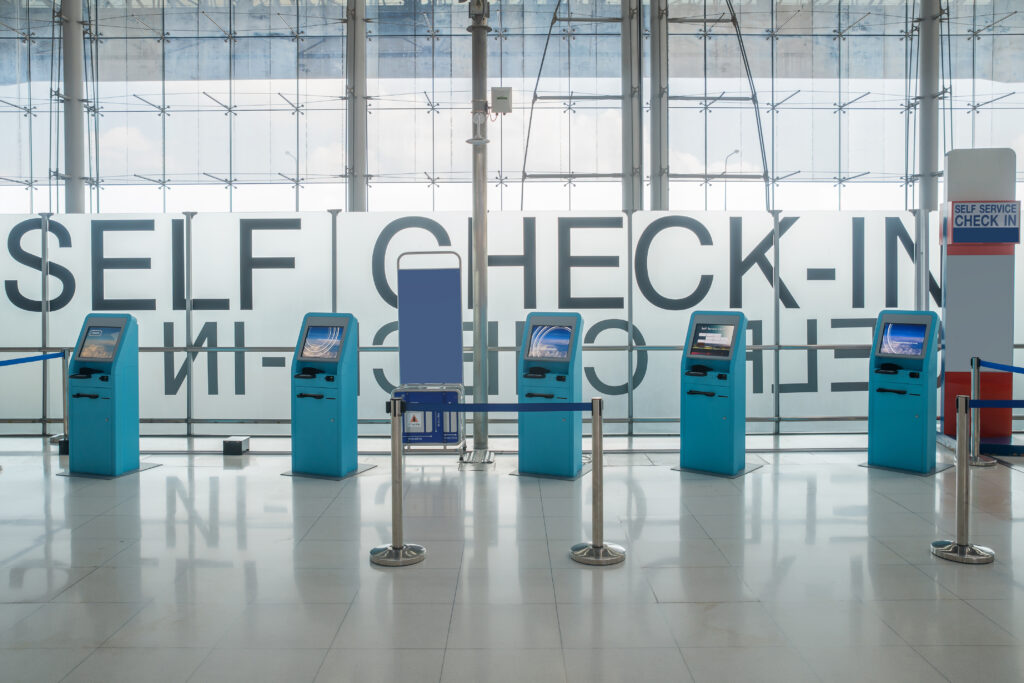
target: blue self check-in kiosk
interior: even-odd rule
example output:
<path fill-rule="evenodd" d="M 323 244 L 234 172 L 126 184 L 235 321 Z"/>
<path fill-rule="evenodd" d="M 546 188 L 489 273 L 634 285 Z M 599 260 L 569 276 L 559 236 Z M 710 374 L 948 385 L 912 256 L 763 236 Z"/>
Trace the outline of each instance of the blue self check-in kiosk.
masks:
<path fill-rule="evenodd" d="M 519 353 L 518 398 L 521 403 L 561 402 L 566 403 L 580 402 L 582 394 L 582 365 L 581 361 L 582 319 L 578 313 L 530 313 L 526 320 Z M 582 467 L 582 414 L 578 412 L 522 412 L 518 420 L 519 458 L 518 469 L 520 474 L 573 478 L 580 474 Z"/>
<path fill-rule="evenodd" d="M 292 361 L 291 429 L 292 433 L 292 473 L 328 477 L 344 477 L 357 469 L 358 334 L 358 322 L 352 315 L 335 313 L 308 313 L 304 318 Z"/>
<path fill-rule="evenodd" d="M 68 393 L 69 471 L 73 474 L 117 476 L 139 469 L 139 411 L 138 332 L 137 323 L 130 314 L 93 314 L 86 316 L 69 366 Z"/>
<path fill-rule="evenodd" d="M 876 323 L 870 361 L 868 429 L 868 465 L 925 474 L 933 472 L 936 466 L 937 350 L 939 319 L 934 312 L 910 311 L 881 311 Z"/>
<path fill-rule="evenodd" d="M 694 312 L 691 317 L 681 366 L 680 469 L 693 470 L 735 477 L 745 469 L 746 317 L 740 312 Z"/>

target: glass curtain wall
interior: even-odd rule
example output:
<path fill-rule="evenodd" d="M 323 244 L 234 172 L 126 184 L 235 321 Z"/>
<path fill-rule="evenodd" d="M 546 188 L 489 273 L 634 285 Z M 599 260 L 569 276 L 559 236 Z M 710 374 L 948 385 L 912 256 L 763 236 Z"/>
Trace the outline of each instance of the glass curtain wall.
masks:
<path fill-rule="evenodd" d="M 784 241 L 777 270 L 803 308 L 791 308 L 776 297 L 759 302 L 761 344 L 773 343 L 772 311 L 779 308 L 778 341 L 784 345 L 826 344 L 846 337 L 876 310 L 844 310 L 842 323 L 825 320 L 835 300 L 799 290 L 793 281 L 822 269 L 809 257 L 840 244 L 863 227 L 809 211 L 904 211 L 916 208 L 918 0 L 667 0 L 669 209 L 681 212 L 762 211 L 741 223 L 747 252 L 766 234 L 764 207 L 801 215 L 800 231 L 815 220 L 816 242 Z M 351 154 L 345 138 L 350 74 L 346 60 L 346 3 L 341 0 L 86 0 L 83 7 L 86 77 L 88 209 L 94 212 L 318 211 L 344 207 Z M 620 208 L 622 173 L 622 5 L 612 0 L 520 0 L 492 4 L 489 64 L 490 84 L 512 87 L 513 113 L 489 123 L 490 205 L 494 210 L 595 210 Z M 466 211 L 470 205 L 469 134 L 470 65 L 466 7 L 453 1 L 369 0 L 366 7 L 366 73 L 368 118 L 369 210 Z M 0 211 L 7 213 L 61 212 L 63 206 L 63 150 L 60 6 L 41 0 L 0 0 Z M 1024 135 L 1017 124 L 1024 106 L 1024 17 L 1014 0 L 951 0 L 942 3 L 941 149 L 1006 145 L 1024 154 Z M 836 414 L 828 405 L 809 406 L 784 391 L 810 381 L 810 351 L 800 348 L 766 354 L 766 398 L 774 391 L 772 371 L 782 388 L 778 416 Z M 678 345 L 678 329 L 660 328 L 630 309 L 650 348 Z M 662 399 L 630 392 L 630 417 L 669 420 L 672 413 L 646 409 Z M 710 217 L 716 244 L 731 238 L 729 216 Z M 759 403 L 756 416 L 770 421 L 777 413 L 770 403 Z M 645 74 L 650 73 L 649 29 L 641 47 Z M 644 116 L 642 139 L 650 155 L 651 132 Z M 650 29 L 650 4 L 643 4 L 643 25 Z M 839 412 L 863 416 L 864 409 L 846 406 Z M 651 83 L 643 81 L 642 100 L 649 103 Z M 821 377 L 842 380 L 823 364 Z M 868 253 L 881 253 L 885 245 L 868 243 Z M 34 333 L 16 345 L 40 344 Z M 771 181 L 766 192 L 761 176 L 765 165 Z M 663 351 L 668 369 L 676 352 Z"/>
<path fill-rule="evenodd" d="M 344 208 L 346 173 L 346 8 L 344 0 L 84 0 L 89 195 L 91 211 L 147 210 L 250 211 Z M 750 86 L 727 0 L 668 0 L 670 209 L 763 209 L 761 138 L 771 178 L 769 205 L 778 209 L 897 209 L 914 208 L 918 0 L 757 0 L 733 2 L 764 127 L 758 136 Z M 492 207 L 499 209 L 617 209 L 621 178 L 621 4 L 613 0 L 510 0 L 492 4 L 489 64 L 490 83 L 513 88 L 513 113 L 499 118 L 490 126 Z M 460 210 L 469 203 L 469 41 L 465 6 L 451 0 L 368 0 L 366 10 L 370 209 Z M 7 212 L 60 211 L 63 173 L 59 4 L 38 0 L 0 0 L 0 142 L 7 151 L 0 163 L 0 197 Z M 943 3 L 943 147 L 1023 146 L 1016 121 L 1024 104 L 1024 17 L 1014 0 L 951 0 Z M 650 27 L 650 5 L 644 4 L 643 25 Z"/>

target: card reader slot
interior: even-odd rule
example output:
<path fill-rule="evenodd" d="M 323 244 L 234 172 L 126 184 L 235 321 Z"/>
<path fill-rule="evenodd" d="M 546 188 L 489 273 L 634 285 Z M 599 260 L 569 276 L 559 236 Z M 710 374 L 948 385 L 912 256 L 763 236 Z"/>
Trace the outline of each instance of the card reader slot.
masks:
<path fill-rule="evenodd" d="M 712 368 L 708 366 L 696 364 L 684 373 L 687 376 L 704 377 L 708 375 L 709 372 L 711 372 Z"/>
<path fill-rule="evenodd" d="M 883 387 L 876 389 L 876 393 L 891 393 L 901 395 L 907 395 L 907 390 L 885 388 Z"/>
<path fill-rule="evenodd" d="M 96 399 L 100 398 L 99 394 L 85 393 L 76 393 L 72 395 L 72 398 L 81 398 Z"/>
<path fill-rule="evenodd" d="M 539 393 L 529 392 L 525 394 L 525 398 L 539 398 L 554 399 L 556 395 L 548 393 Z"/>
<path fill-rule="evenodd" d="M 323 399 L 325 396 L 321 393 L 306 393 L 304 392 L 296 394 L 296 398 L 304 398 Z"/>
<path fill-rule="evenodd" d="M 692 390 L 687 391 L 687 395 L 701 395 L 709 397 L 714 397 L 716 392 L 694 390 L 690 389 Z"/>
<path fill-rule="evenodd" d="M 316 375 L 324 373 L 324 370 L 315 368 L 305 367 L 301 369 L 300 373 L 293 375 L 297 379 L 313 379 Z"/>
<path fill-rule="evenodd" d="M 78 372 L 74 374 L 69 375 L 69 379 L 90 379 L 92 375 L 101 373 L 102 371 L 98 369 L 88 368 L 79 368 Z"/>

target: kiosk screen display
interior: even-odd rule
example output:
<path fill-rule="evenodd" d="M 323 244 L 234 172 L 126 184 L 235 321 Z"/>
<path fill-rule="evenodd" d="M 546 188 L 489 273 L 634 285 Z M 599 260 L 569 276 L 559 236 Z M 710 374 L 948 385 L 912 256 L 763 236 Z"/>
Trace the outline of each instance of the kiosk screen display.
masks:
<path fill-rule="evenodd" d="M 113 360 L 122 329 L 121 327 L 89 326 L 84 337 L 78 357 L 82 359 L 105 360 Z"/>
<path fill-rule="evenodd" d="M 922 357 L 924 350 L 925 338 L 927 331 L 927 325 L 923 324 L 887 322 L 883 324 L 883 329 L 880 339 L 878 353 L 887 355 L 909 357 Z"/>
<path fill-rule="evenodd" d="M 730 358 L 736 325 L 732 323 L 707 323 L 697 322 L 694 326 L 693 337 L 689 351 L 689 355 L 724 358 Z"/>
<path fill-rule="evenodd" d="M 562 361 L 568 360 L 573 330 L 571 326 L 555 325 L 532 325 L 527 353 L 528 358 Z"/>
<path fill-rule="evenodd" d="M 312 360 L 336 361 L 339 357 L 344 326 L 330 326 L 310 325 L 307 330 L 300 355 L 301 359 Z"/>

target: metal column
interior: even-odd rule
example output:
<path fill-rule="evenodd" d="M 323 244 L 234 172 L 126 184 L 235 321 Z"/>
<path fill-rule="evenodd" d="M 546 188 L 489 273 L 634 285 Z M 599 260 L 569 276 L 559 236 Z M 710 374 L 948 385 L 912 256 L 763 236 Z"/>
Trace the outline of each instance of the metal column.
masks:
<path fill-rule="evenodd" d="M 473 285 L 473 402 L 479 404 L 486 403 L 488 394 L 487 369 L 488 344 L 487 339 L 488 272 L 487 227 L 487 122 L 488 110 L 487 87 L 487 45 L 489 6 L 488 0 L 469 0 L 469 11 L 471 23 L 468 29 L 472 40 L 472 137 L 468 142 L 472 147 L 473 214 L 472 219 L 473 257 L 472 279 Z M 473 418 L 473 455 L 470 462 L 488 462 L 488 425 L 486 412 L 475 412 Z"/>
<path fill-rule="evenodd" d="M 40 344 L 43 349 L 49 346 L 49 315 L 50 311 L 49 282 L 49 273 L 50 261 L 48 253 L 49 231 L 49 223 L 52 213 L 41 213 L 41 240 L 40 251 L 41 265 L 40 269 L 41 275 L 41 335 Z M 48 421 L 49 384 L 48 361 L 44 360 L 41 364 L 42 382 L 42 412 L 41 433 L 43 437 L 47 436 Z"/>
<path fill-rule="evenodd" d="M 939 111 L 940 33 L 940 0 L 921 0 L 919 32 L 918 99 L 918 206 L 915 216 L 915 309 L 922 310 L 928 309 L 928 279 L 929 271 L 928 220 L 929 212 L 937 209 L 937 188 L 939 135 L 938 118 Z"/>
<path fill-rule="evenodd" d="M 650 100 L 650 139 L 651 187 L 650 210 L 669 210 L 669 137 L 668 124 L 669 110 L 668 87 L 669 65 L 667 0 L 651 0 L 650 19 L 650 81 L 651 85 Z"/>
<path fill-rule="evenodd" d="M 367 211 L 367 108 L 365 0 L 347 0 L 346 15 L 346 88 L 348 99 L 346 112 L 347 196 L 347 211 Z"/>
<path fill-rule="evenodd" d="M 640 0 L 623 0 L 621 28 L 622 78 L 622 211 L 629 212 L 643 209 L 642 135 L 641 62 L 642 40 L 640 11 Z"/>
<path fill-rule="evenodd" d="M 84 58 L 82 20 L 82 0 L 64 0 L 61 4 L 62 33 L 65 165 L 65 201 L 64 212 L 69 213 L 83 213 L 85 209 L 85 128 L 83 100 L 84 96 Z"/>

